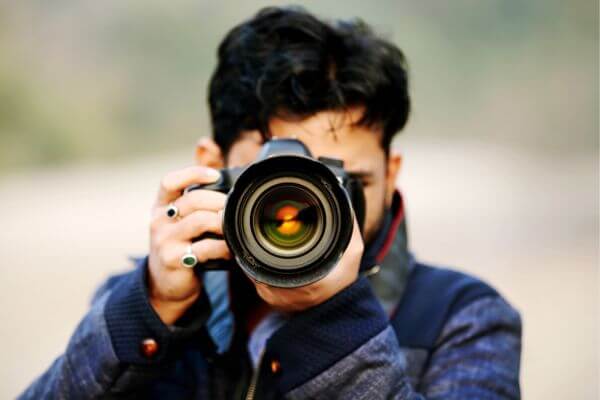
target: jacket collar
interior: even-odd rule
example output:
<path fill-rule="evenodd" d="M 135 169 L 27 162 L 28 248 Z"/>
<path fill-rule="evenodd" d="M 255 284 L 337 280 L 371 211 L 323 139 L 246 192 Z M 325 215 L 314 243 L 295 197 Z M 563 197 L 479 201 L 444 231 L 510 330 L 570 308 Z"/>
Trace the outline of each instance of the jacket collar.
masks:
<path fill-rule="evenodd" d="M 360 272 L 368 277 L 376 295 L 387 312 L 391 313 L 400 300 L 404 291 L 409 273 L 412 269 L 413 258 L 408 249 L 408 245 L 403 198 L 399 191 L 395 191 L 391 208 L 385 212 L 381 227 L 377 234 L 367 245 L 361 261 Z"/>

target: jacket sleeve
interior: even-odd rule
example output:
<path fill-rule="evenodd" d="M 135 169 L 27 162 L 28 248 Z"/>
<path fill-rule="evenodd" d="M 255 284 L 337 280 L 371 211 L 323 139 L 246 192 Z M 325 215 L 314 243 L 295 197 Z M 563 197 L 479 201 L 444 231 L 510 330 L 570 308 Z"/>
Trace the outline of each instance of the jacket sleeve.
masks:
<path fill-rule="evenodd" d="M 518 374 L 520 347 L 520 322 L 518 314 L 500 298 L 478 300 L 455 314 L 446 324 L 418 387 L 413 387 L 409 381 L 407 360 L 398 343 L 396 335 L 365 278 L 361 279 L 325 303 L 294 317 L 269 339 L 263 360 L 267 367 L 267 384 L 275 384 L 286 399 L 338 398 L 343 399 L 465 399 L 469 398 L 508 399 L 519 398 Z M 268 364 L 276 360 L 279 364 L 278 373 L 269 372 Z"/>
<path fill-rule="evenodd" d="M 210 304 L 206 295 L 202 296 L 174 326 L 164 325 L 149 303 L 146 286 L 147 268 L 147 257 L 138 261 L 136 269 L 126 274 L 109 279 L 94 296 L 91 309 L 78 325 L 70 340 L 64 353 L 20 395 L 19 399 L 52 399 L 56 398 L 81 399 L 105 398 L 133 392 L 155 378 L 165 366 L 177 356 L 180 345 L 193 335 L 204 337 L 207 347 L 211 345 L 208 335 L 202 335 L 205 323 L 210 313 Z M 158 344 L 157 350 L 151 357 L 145 356 L 141 349 L 141 341 L 152 338 Z"/>
<path fill-rule="evenodd" d="M 457 399 L 474 398 L 497 399 L 520 399 L 519 375 L 520 371 L 521 337 L 521 320 L 518 312 L 499 296 L 492 296 L 473 301 L 455 314 L 444 327 L 430 360 L 430 364 L 421 379 L 421 391 L 430 399 Z"/>

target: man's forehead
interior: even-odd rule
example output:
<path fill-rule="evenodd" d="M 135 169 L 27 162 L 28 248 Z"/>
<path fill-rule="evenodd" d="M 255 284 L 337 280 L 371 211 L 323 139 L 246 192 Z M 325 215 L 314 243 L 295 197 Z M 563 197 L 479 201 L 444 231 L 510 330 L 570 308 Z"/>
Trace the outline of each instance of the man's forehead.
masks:
<path fill-rule="evenodd" d="M 297 123 L 291 121 L 275 120 L 271 126 L 272 136 L 284 138 L 294 138 L 300 140 L 308 147 L 315 157 L 324 156 L 337 158 L 345 160 L 345 168 L 366 170 L 370 169 L 374 163 L 373 157 L 377 154 L 384 155 L 380 143 L 382 135 L 368 127 L 356 124 L 362 115 L 362 111 L 354 110 L 349 113 L 335 112 L 328 112 L 319 114 L 312 118 L 307 119 Z"/>
<path fill-rule="evenodd" d="M 362 108 L 355 108 L 342 111 L 326 111 L 318 113 L 308 118 L 297 120 L 278 118 L 271 119 L 269 128 L 273 138 L 294 138 L 303 142 L 315 157 L 325 156 L 344 160 L 346 169 L 367 172 L 376 166 L 385 155 L 381 146 L 381 132 L 369 127 L 356 124 L 362 118 Z M 262 135 L 257 131 L 247 131 L 242 133 L 232 148 L 233 159 L 250 162 L 256 155 L 263 142 Z"/>
<path fill-rule="evenodd" d="M 306 137 L 312 140 L 316 139 L 322 142 L 337 142 L 361 128 L 357 124 L 364 112 L 364 107 L 357 106 L 342 110 L 328 110 L 317 113 L 307 118 L 301 119 L 272 118 L 269 122 L 269 128 L 272 135 L 276 137 L 285 137 L 296 136 L 299 138 Z"/>

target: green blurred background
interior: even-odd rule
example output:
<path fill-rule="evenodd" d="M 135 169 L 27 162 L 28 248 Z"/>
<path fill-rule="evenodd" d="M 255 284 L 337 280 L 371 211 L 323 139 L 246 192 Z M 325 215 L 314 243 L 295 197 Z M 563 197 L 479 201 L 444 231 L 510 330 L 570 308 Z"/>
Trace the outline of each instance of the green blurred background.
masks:
<path fill-rule="evenodd" d="M 228 29 L 256 11 L 261 2 L 153 1 L 39 1 L 3 2 L 0 9 L 0 165 L 3 170 L 92 159 L 103 160 L 174 150 L 189 142 L 190 137 L 209 132 L 205 100 L 206 84 L 215 62 L 215 47 Z M 527 146 L 539 151 L 570 152 L 598 150 L 597 49 L 597 2 L 586 0 L 475 1 L 461 0 L 450 2 L 387 1 L 303 2 L 307 8 L 325 17 L 361 17 L 402 48 L 410 61 L 415 112 L 410 128 L 421 136 L 475 137 L 480 140 Z"/>
<path fill-rule="evenodd" d="M 401 47 L 409 60 L 414 111 L 406 129 L 394 144 L 405 154 L 405 167 L 399 183 L 408 199 L 409 225 L 413 250 L 425 260 L 453 265 L 491 281 L 522 312 L 525 323 L 522 379 L 525 398 L 598 398 L 598 2 L 586 0 L 505 0 L 436 2 L 296 1 L 323 18 L 361 18 Z M 0 225 L 0 279 L 5 287 L 0 293 L 0 335 L 6 348 L 0 368 L 0 398 L 14 397 L 61 352 L 85 308 L 93 288 L 110 273 L 126 267 L 126 255 L 146 252 L 148 214 L 156 184 L 164 173 L 192 162 L 193 146 L 197 138 L 210 133 L 205 96 L 219 41 L 232 26 L 254 14 L 260 7 L 288 2 L 115 0 L 0 1 Z"/>

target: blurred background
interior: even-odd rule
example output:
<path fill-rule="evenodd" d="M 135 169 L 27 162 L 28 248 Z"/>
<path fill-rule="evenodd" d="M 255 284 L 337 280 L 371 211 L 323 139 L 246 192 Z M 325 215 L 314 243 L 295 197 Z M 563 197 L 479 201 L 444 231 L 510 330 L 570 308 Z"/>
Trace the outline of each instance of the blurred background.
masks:
<path fill-rule="evenodd" d="M 598 203 L 598 2 L 587 0 L 508 0 L 433 2 L 405 1 L 319 1 L 295 2 L 324 18 L 361 18 L 404 50 L 410 65 L 414 111 L 407 127 L 394 144 L 404 153 L 404 166 L 399 183 L 407 200 L 410 241 L 414 251 L 421 260 L 458 268 L 488 280 L 521 312 L 525 324 L 521 376 L 524 399 L 597 399 L 599 394 Z M 219 41 L 230 28 L 268 3 L 219 1 L 30 0 L 0 2 L 0 337 L 3 347 L 0 368 L 0 399 L 15 397 L 63 351 L 70 335 L 85 311 L 92 291 L 107 275 L 130 267 L 126 257 L 147 252 L 149 210 L 161 175 L 191 163 L 195 140 L 210 133 L 205 95 Z"/>

